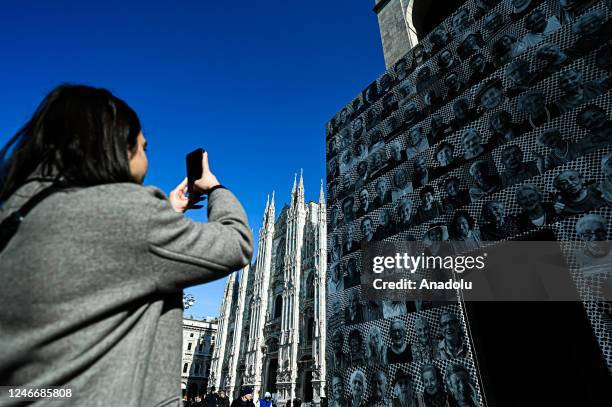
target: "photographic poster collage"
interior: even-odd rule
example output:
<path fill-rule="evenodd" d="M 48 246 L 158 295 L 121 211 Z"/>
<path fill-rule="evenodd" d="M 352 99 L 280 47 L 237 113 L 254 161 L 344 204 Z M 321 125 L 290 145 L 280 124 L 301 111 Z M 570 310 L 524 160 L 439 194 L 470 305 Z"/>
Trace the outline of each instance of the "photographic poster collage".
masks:
<path fill-rule="evenodd" d="M 529 0 L 468 0 L 326 124 L 328 250 L 327 284 L 327 395 L 332 406 L 482 406 L 482 395 L 461 301 L 438 304 L 429 301 L 375 301 L 361 297 L 362 244 L 379 241 L 418 241 L 434 255 L 440 241 L 457 242 L 463 252 L 504 241 L 559 241 L 608 367 L 612 370 L 612 307 L 592 291 L 609 278 L 612 253 L 607 246 L 593 244 L 612 240 L 612 1 Z M 595 266 L 581 267 L 589 256 L 597 259 Z M 597 248 L 607 247 L 607 253 L 593 253 Z"/>

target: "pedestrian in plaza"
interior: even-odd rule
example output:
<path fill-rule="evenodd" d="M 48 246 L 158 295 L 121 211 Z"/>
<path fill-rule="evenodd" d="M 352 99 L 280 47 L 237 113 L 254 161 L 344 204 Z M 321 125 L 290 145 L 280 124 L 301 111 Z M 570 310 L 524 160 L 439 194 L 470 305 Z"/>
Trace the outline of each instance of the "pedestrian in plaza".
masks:
<path fill-rule="evenodd" d="M 273 402 L 272 397 L 270 392 L 265 392 L 264 398 L 259 400 L 260 407 L 271 407 L 273 406 Z"/>
<path fill-rule="evenodd" d="M 225 391 L 224 390 L 220 390 L 219 393 L 218 403 L 218 407 L 229 407 L 230 403 L 229 404 L 229 399 L 227 396 Z"/>
<path fill-rule="evenodd" d="M 201 177 L 195 181 L 194 188 L 208 197 L 208 222 L 197 222 L 183 215 L 199 200 L 188 198 L 186 177 L 167 197 L 159 188 L 142 186 L 148 167 L 146 151 L 147 145 L 138 116 L 128 104 L 104 89 L 78 85 L 60 85 L 47 95 L 32 116 L 0 152 L 0 248 L 2 257 L 0 293 L 4 306 L 0 308 L 0 374 L 4 386 L 61 386 L 72 391 L 70 404 L 92 406 L 131 406 L 180 405 L 180 390 L 183 307 L 183 289 L 218 279 L 251 263 L 253 240 L 244 209 L 232 192 L 222 186 L 209 167 L 207 153 L 203 153 Z M 183 160 L 173 164 L 184 169 Z M 143 354 L 140 349 L 153 349 Z"/>
<path fill-rule="evenodd" d="M 210 388 L 210 392 L 205 396 L 204 403 L 205 407 L 218 407 L 218 401 L 219 397 L 216 391 L 215 385 Z"/>
<path fill-rule="evenodd" d="M 230 407 L 255 407 L 255 403 L 253 401 L 253 388 L 249 386 L 246 386 L 241 389 L 239 397 L 232 402 Z"/>

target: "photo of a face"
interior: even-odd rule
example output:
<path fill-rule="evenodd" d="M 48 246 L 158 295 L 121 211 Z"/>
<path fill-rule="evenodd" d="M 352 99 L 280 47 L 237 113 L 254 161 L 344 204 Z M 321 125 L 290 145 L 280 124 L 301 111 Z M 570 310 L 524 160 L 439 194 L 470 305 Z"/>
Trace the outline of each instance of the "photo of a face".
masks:
<path fill-rule="evenodd" d="M 482 90 L 479 95 L 479 101 L 482 107 L 488 110 L 492 110 L 501 104 L 505 99 L 503 89 L 499 83 L 494 83 Z"/>
<path fill-rule="evenodd" d="M 403 58 L 396 63 L 394 70 L 398 82 L 400 82 L 404 80 L 408 77 L 408 65 L 407 61 Z"/>

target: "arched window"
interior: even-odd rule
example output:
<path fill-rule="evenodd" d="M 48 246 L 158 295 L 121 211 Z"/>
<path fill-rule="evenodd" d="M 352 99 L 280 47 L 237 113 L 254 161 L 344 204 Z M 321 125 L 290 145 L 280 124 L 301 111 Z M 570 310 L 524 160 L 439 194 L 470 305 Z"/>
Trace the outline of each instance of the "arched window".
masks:
<path fill-rule="evenodd" d="M 275 300 L 274 313 L 274 318 L 278 318 L 281 317 L 282 313 L 282 295 L 278 294 Z"/>
<path fill-rule="evenodd" d="M 183 373 L 187 373 L 188 371 L 188 363 L 185 363 L 183 367 Z"/>

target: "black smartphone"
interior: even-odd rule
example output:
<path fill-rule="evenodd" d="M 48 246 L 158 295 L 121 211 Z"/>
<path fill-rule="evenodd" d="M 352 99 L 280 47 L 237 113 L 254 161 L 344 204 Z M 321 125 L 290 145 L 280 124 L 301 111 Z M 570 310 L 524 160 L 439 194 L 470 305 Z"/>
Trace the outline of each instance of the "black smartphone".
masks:
<path fill-rule="evenodd" d="M 187 174 L 188 182 L 188 194 L 198 194 L 194 188 L 194 182 L 202 177 L 203 170 L 202 165 L 203 154 L 205 150 L 201 148 L 199 148 L 191 152 L 186 155 Z"/>

